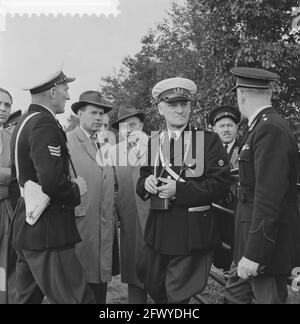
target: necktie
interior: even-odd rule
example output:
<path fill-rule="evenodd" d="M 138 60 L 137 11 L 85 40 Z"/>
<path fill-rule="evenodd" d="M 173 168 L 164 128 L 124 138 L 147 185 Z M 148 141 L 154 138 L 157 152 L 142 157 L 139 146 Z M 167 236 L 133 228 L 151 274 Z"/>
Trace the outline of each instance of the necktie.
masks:
<path fill-rule="evenodd" d="M 96 149 L 97 151 L 99 149 L 97 141 L 97 136 L 95 135 L 91 135 L 90 138 L 90 140 L 93 145 Z"/>
<path fill-rule="evenodd" d="M 175 145 L 176 133 L 174 132 L 172 132 L 170 138 L 170 162 L 173 166 L 174 164 L 174 158 L 175 154 L 174 149 Z"/>
<path fill-rule="evenodd" d="M 227 153 L 230 153 L 228 151 L 229 145 L 227 143 L 224 147 Z"/>

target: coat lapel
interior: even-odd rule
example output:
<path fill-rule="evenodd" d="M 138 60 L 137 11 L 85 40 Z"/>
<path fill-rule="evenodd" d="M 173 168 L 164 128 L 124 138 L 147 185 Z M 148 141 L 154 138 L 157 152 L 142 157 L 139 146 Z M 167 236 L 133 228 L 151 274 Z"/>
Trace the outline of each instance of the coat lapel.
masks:
<path fill-rule="evenodd" d="M 81 143 L 85 150 L 92 159 L 96 161 L 96 157 L 97 151 L 95 147 L 92 144 L 87 137 L 79 127 L 78 126 L 75 132 L 76 136 L 78 139 L 80 143 Z"/>

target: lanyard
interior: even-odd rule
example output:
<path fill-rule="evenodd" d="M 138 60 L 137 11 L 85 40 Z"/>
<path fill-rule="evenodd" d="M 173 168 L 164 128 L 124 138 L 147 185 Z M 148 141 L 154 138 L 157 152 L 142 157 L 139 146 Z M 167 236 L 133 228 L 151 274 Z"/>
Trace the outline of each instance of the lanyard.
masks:
<path fill-rule="evenodd" d="M 154 171 L 154 175 L 157 179 L 157 168 L 159 164 L 159 157 L 160 159 L 164 170 L 165 170 L 175 179 L 178 181 L 183 182 L 184 180 L 175 172 L 171 169 L 169 163 L 166 162 L 164 158 L 162 150 L 162 146 L 165 136 L 166 132 L 164 132 L 160 135 L 160 139 L 159 150 L 156 157 L 155 162 Z M 185 153 L 180 172 L 180 174 L 182 173 L 184 166 L 188 156 L 191 145 L 191 141 L 192 133 L 191 125 L 189 123 L 189 136 L 187 144 L 188 144 Z"/>

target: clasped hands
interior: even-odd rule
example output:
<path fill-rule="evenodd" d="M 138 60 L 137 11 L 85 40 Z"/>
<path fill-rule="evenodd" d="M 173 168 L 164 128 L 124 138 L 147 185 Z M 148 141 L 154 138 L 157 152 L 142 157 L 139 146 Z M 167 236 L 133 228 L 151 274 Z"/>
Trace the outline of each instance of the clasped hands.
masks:
<path fill-rule="evenodd" d="M 146 179 L 145 184 L 145 190 L 151 194 L 155 195 L 158 194 L 159 198 L 164 199 L 170 199 L 176 196 L 176 181 L 171 179 L 171 177 L 165 178 L 160 178 L 162 177 L 156 178 L 153 174 Z M 164 185 L 158 186 L 158 185 L 159 180 Z"/>

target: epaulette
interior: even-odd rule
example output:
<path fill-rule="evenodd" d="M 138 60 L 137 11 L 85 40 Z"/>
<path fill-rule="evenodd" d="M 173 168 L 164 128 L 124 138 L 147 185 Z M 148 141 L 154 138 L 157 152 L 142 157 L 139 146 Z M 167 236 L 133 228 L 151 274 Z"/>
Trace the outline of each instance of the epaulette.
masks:
<path fill-rule="evenodd" d="M 211 129 L 207 129 L 205 130 L 204 131 L 204 132 L 210 134 L 214 134 L 214 131 Z M 198 129 L 199 131 L 203 131 L 204 130 Z"/>
<path fill-rule="evenodd" d="M 260 121 L 264 121 L 264 122 L 268 121 L 268 117 L 267 114 L 263 114 L 261 117 L 261 118 L 255 120 L 250 127 L 248 132 L 252 132 L 257 125 Z"/>

